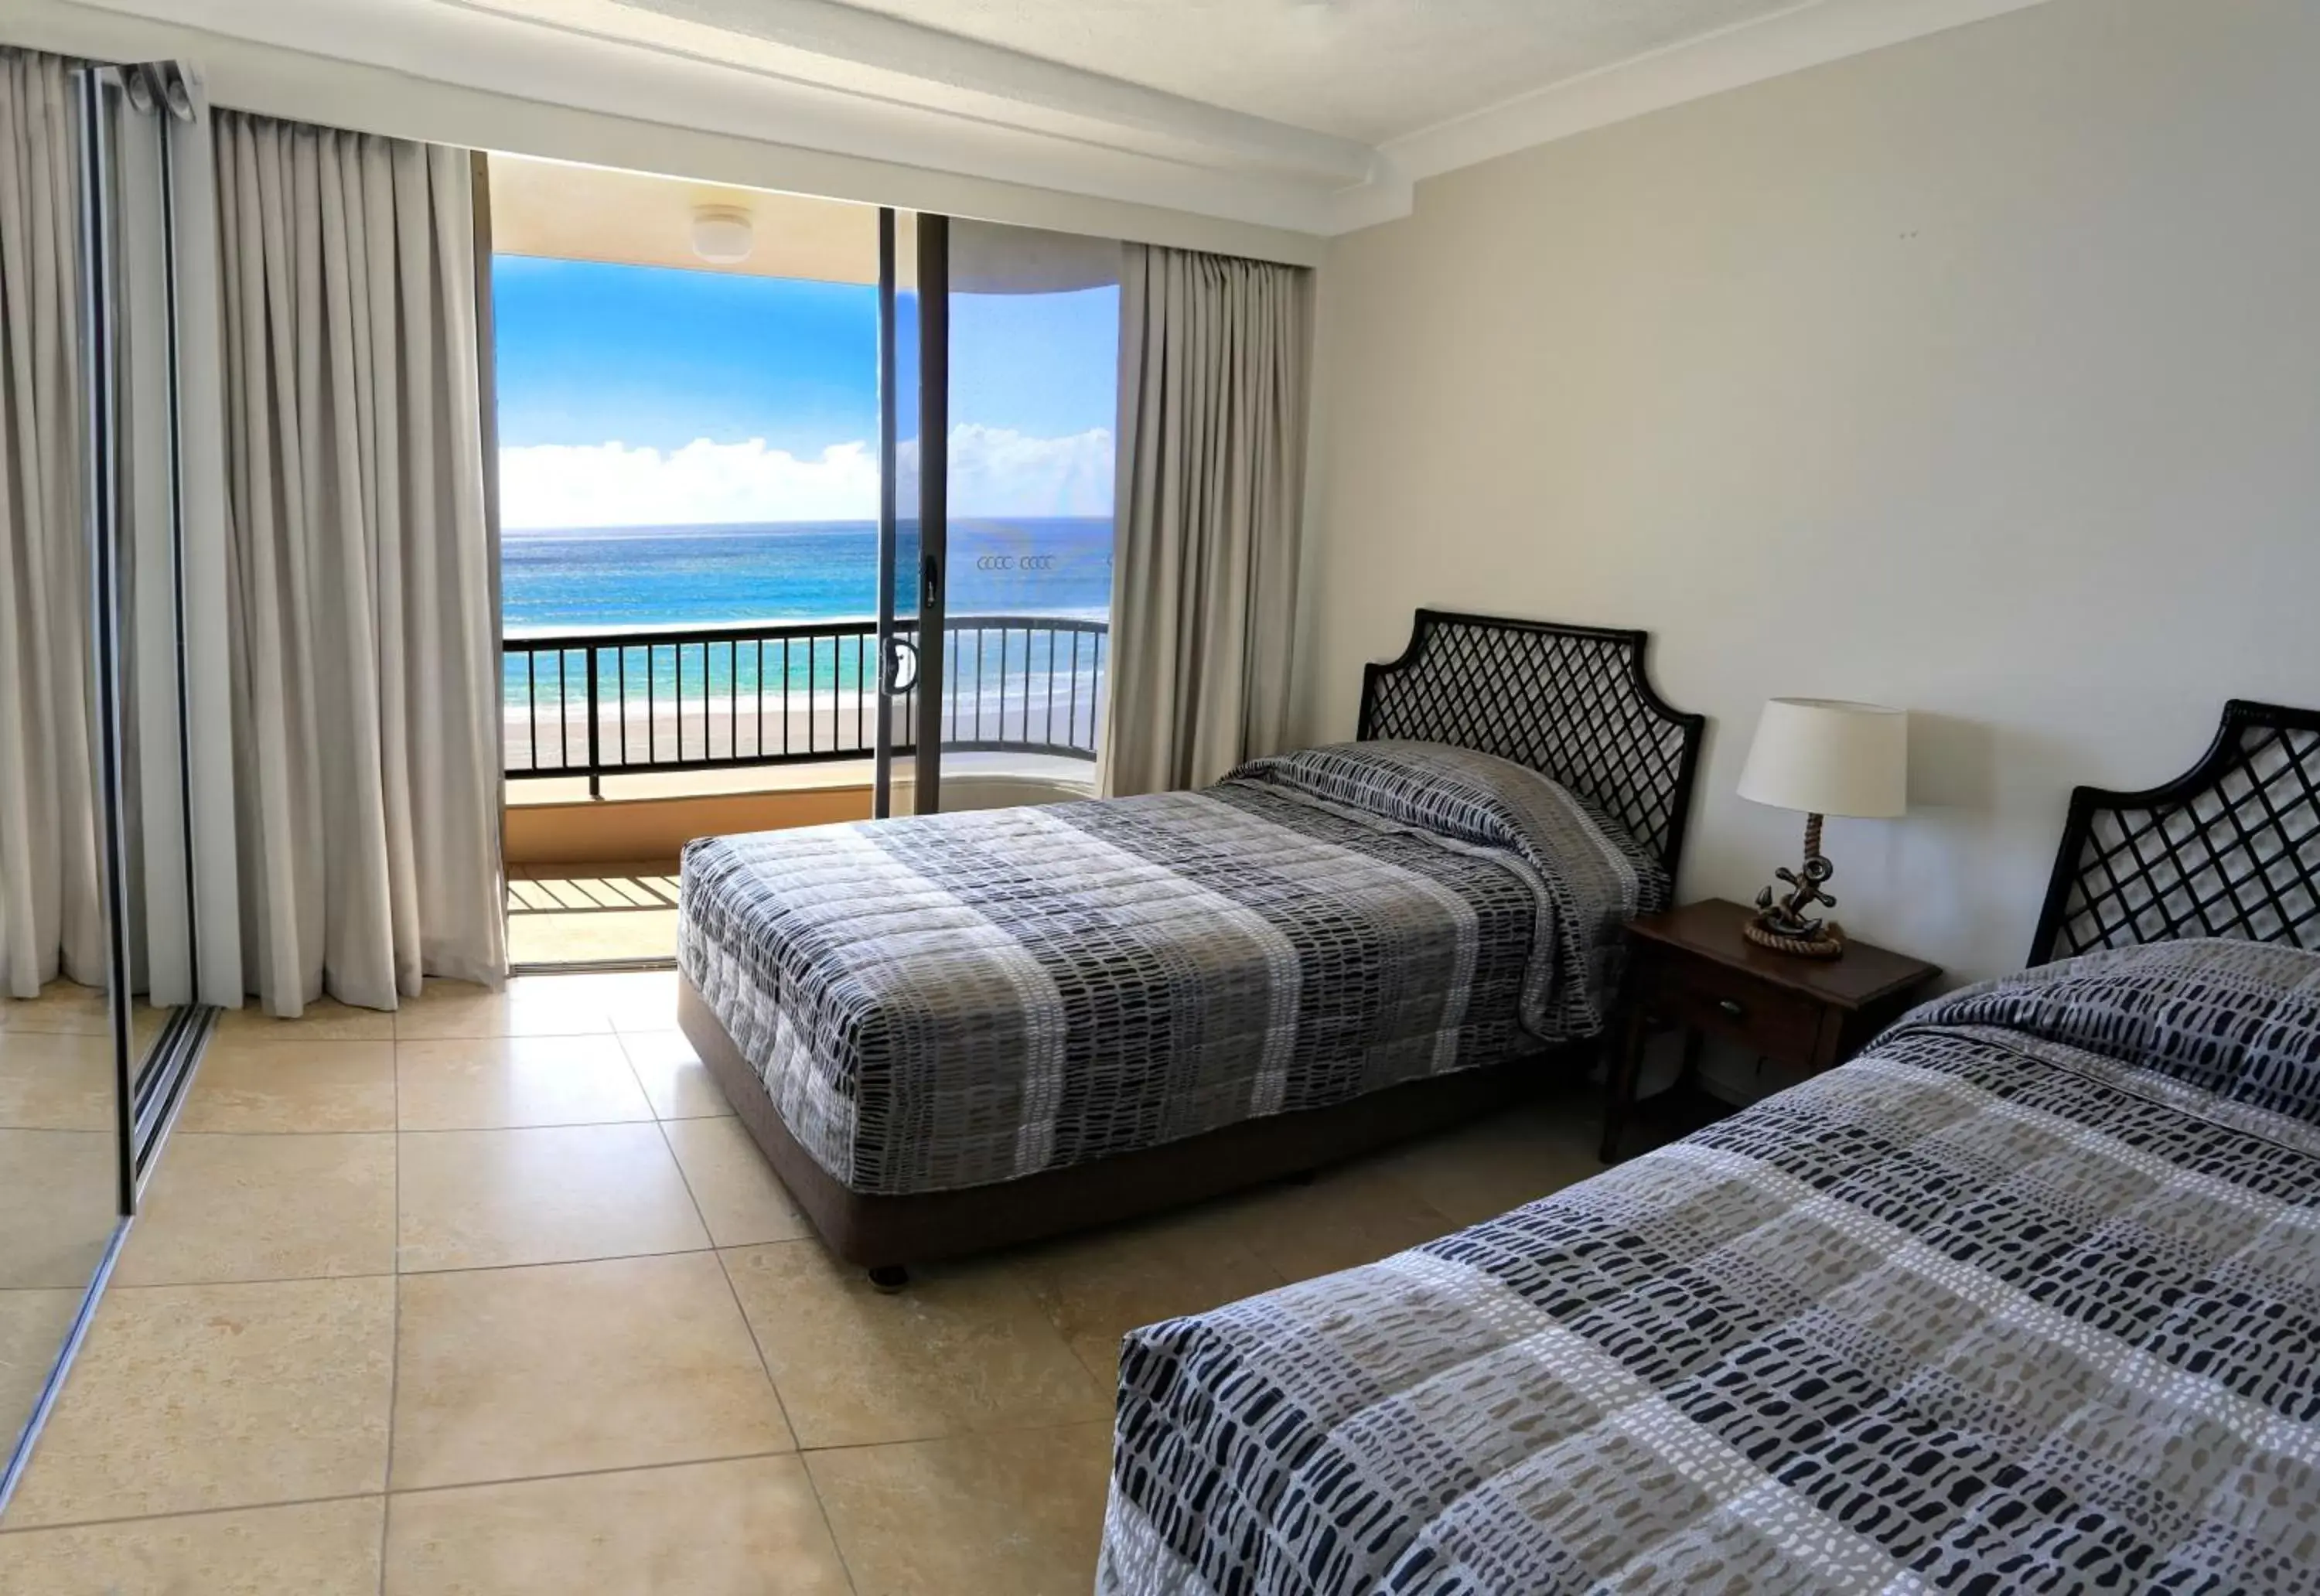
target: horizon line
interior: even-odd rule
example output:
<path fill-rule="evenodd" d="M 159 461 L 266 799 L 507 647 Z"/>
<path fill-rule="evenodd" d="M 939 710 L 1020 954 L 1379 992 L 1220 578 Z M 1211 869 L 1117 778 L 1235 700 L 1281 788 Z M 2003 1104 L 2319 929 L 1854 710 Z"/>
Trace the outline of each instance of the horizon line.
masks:
<path fill-rule="evenodd" d="M 584 526 L 501 526 L 502 538 L 663 532 L 702 533 L 828 528 L 865 528 L 875 530 L 878 521 L 874 517 L 830 517 L 704 522 L 648 522 Z M 948 518 L 952 526 L 1013 522 L 1110 521 L 1115 519 L 1111 514 L 1010 514 L 954 515 Z M 898 518 L 897 528 L 918 525 L 918 516 Z"/>

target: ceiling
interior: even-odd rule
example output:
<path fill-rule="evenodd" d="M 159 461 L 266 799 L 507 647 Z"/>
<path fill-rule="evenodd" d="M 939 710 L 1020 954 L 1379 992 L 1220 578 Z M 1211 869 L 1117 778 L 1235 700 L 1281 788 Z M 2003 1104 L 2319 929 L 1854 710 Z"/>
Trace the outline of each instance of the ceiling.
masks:
<path fill-rule="evenodd" d="M 875 285 L 880 275 L 877 207 L 832 199 L 651 175 L 621 168 L 494 153 L 487 161 L 491 241 L 494 253 L 861 285 Z M 953 292 L 978 294 L 1053 293 L 1119 281 L 1118 241 L 1055 231 L 960 220 L 951 229 L 947 276 Z M 694 248 L 693 222 L 704 209 L 740 216 L 750 225 L 748 251 L 737 258 L 707 260 Z M 914 215 L 905 210 L 896 217 L 895 259 L 897 287 L 914 286 Z"/>
<path fill-rule="evenodd" d="M 855 284 L 876 283 L 879 270 L 877 213 L 874 207 L 723 185 L 684 181 L 618 169 L 497 155 L 488 162 L 493 248 L 502 253 Z M 707 262 L 693 248 L 693 223 L 697 213 L 708 206 L 745 215 L 752 226 L 750 251 L 739 260 Z"/>
<path fill-rule="evenodd" d="M 856 183 L 848 197 L 909 203 L 910 172 L 942 174 L 1266 229 L 1291 258 L 1321 237 L 1407 214 L 1421 178 L 1627 118 L 2037 4 L 2040 0 L 52 0 L 53 4 L 150 19 L 486 94 L 870 162 L 899 174 L 891 184 Z M 1110 219 L 1091 230 L 1137 236 Z"/>
<path fill-rule="evenodd" d="M 1374 145 L 1419 131 L 1536 88 L 1795 6 L 1796 0 L 843 0 L 850 6 L 1228 109 Z M 689 0 L 640 0 L 655 10 L 682 11 Z"/>

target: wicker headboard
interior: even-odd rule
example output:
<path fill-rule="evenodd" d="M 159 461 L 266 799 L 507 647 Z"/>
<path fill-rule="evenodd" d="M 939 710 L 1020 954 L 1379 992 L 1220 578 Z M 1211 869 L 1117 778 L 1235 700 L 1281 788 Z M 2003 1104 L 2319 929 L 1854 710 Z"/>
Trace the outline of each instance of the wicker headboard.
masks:
<path fill-rule="evenodd" d="M 2216 739 L 2197 766 L 2171 782 L 2139 793 L 2076 788 L 2031 953 L 2031 966 L 2099 949 L 2189 937 L 2234 938 L 2320 948 L 2320 712 L 2234 699 L 2226 703 Z"/>
<path fill-rule="evenodd" d="M 1427 740 L 1481 750 L 1540 771 L 1598 804 L 1660 858 L 1672 878 L 1678 868 L 1705 718 L 1675 711 L 1652 688 L 1644 666 L 1648 634 L 1422 609 L 1417 612 L 1411 639 L 1400 658 L 1365 667 L 1358 737 Z"/>

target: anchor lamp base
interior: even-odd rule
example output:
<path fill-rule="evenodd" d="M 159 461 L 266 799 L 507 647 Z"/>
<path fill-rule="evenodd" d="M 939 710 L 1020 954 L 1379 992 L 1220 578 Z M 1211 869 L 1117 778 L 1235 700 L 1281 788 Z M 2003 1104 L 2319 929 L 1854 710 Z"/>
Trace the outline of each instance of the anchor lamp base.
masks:
<path fill-rule="evenodd" d="M 1835 900 L 1822 889 L 1834 874 L 1834 866 L 1819 850 L 1824 817 L 1817 813 L 1808 815 L 1801 866 L 1795 872 L 1782 867 L 1775 875 L 1792 890 L 1779 895 L 1773 886 L 1764 887 L 1756 899 L 1757 912 L 1742 928 L 1744 936 L 1754 944 L 1789 956 L 1825 960 L 1841 957 L 1846 946 L 1843 928 L 1836 921 L 1812 917 L 1808 911 L 1816 906 L 1835 907 Z"/>

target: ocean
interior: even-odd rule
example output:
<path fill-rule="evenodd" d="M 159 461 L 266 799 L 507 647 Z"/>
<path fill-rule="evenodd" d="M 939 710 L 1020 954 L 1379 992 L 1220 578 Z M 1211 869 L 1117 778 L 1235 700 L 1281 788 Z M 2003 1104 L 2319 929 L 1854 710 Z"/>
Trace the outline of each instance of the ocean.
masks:
<path fill-rule="evenodd" d="M 503 539 L 503 621 L 510 636 L 535 631 L 867 618 L 876 612 L 875 524 L 865 521 L 509 532 Z M 1100 619 L 1109 613 L 1113 530 L 1108 517 L 955 521 L 950 527 L 950 614 L 1040 614 Z M 905 521 L 898 543 L 898 609 L 908 615 L 918 555 L 917 525 Z"/>
<path fill-rule="evenodd" d="M 875 525 L 868 521 L 507 532 L 502 549 L 503 625 L 512 642 L 529 634 L 870 618 L 876 610 Z M 1110 609 L 1113 528 L 1108 517 L 954 520 L 950 528 L 949 614 L 1106 618 Z M 659 692 L 697 693 L 729 689 L 728 658 L 664 648 L 630 654 L 631 672 L 649 670 Z M 864 660 L 853 648 L 829 643 L 796 651 L 786 666 L 794 688 L 859 688 Z M 536 682 L 554 683 L 558 660 L 552 653 L 509 656 L 503 674 L 504 700 L 511 707 L 528 703 Z M 912 615 L 919 540 L 915 521 L 905 521 L 898 537 L 897 610 Z M 1029 667 L 1031 642 L 996 642 L 978 673 L 993 682 Z M 571 681 L 585 684 L 585 656 L 566 657 Z"/>

